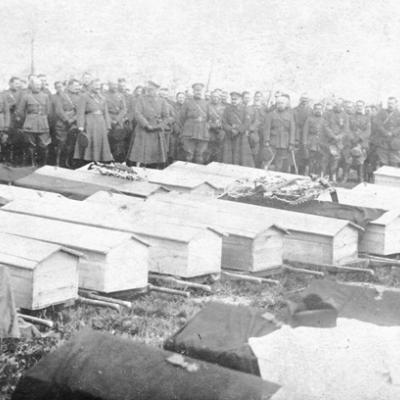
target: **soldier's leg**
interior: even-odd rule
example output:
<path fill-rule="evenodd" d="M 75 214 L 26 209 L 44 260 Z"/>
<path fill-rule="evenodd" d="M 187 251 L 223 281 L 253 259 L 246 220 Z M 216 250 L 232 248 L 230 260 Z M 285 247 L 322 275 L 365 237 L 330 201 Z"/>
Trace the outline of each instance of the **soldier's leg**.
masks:
<path fill-rule="evenodd" d="M 192 162 L 194 158 L 194 154 L 196 146 L 196 141 L 190 138 L 183 138 L 183 147 L 185 155 L 185 158 L 187 162 Z"/>
<path fill-rule="evenodd" d="M 48 161 L 49 150 L 49 146 L 51 143 L 51 137 L 49 132 L 45 132 L 47 133 L 41 133 L 37 135 L 37 146 L 36 146 L 40 151 L 40 156 L 42 165 L 46 165 Z"/>
<path fill-rule="evenodd" d="M 251 132 L 249 136 L 249 143 L 251 151 L 253 156 L 254 164 L 257 168 L 259 166 L 259 162 L 260 144 L 260 139 L 258 131 L 254 132 Z"/>
<path fill-rule="evenodd" d="M 200 164 L 204 164 L 204 156 L 208 146 L 208 141 L 198 140 L 196 144 L 195 151 L 194 159 L 195 163 Z"/>

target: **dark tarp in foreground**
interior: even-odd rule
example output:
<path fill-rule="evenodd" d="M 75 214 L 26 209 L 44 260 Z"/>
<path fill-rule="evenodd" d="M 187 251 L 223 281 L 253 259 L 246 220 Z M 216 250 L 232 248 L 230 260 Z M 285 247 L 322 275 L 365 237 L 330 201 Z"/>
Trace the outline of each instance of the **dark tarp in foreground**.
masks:
<path fill-rule="evenodd" d="M 171 364 L 166 360 L 174 354 L 129 340 L 107 334 L 85 330 L 55 351 L 44 358 L 20 380 L 12 397 L 13 400 L 148 400 L 255 400 L 269 399 L 280 387 L 249 374 L 245 374 L 201 361 L 188 359 L 184 359 L 197 369 L 191 372 L 182 367 Z"/>
<path fill-rule="evenodd" d="M 313 200 L 301 204 L 293 205 L 273 201 L 263 197 L 262 192 L 251 196 L 235 198 L 226 196 L 222 199 L 227 200 L 236 201 L 249 204 L 274 208 L 283 209 L 289 211 L 297 212 L 321 216 L 332 218 L 348 220 L 365 229 L 368 223 L 378 218 L 387 211 L 373 208 L 360 207 L 326 201 Z"/>
<path fill-rule="evenodd" d="M 163 345 L 165 349 L 203 360 L 219 364 L 226 367 L 260 376 L 257 359 L 248 344 L 248 338 L 253 337 L 258 337 L 266 335 L 278 329 L 276 325 L 263 317 L 264 311 L 245 306 L 237 306 L 213 302 L 208 304 L 198 313 L 180 330 Z"/>
<path fill-rule="evenodd" d="M 11 184 L 15 182 L 15 181 L 31 174 L 38 168 L 34 167 L 13 167 L 9 165 L 4 164 L 0 164 L 0 183 L 7 184 Z"/>
<path fill-rule="evenodd" d="M 0 338 L 19 337 L 20 335 L 17 312 L 15 306 L 9 275 L 7 267 L 0 265 Z"/>
<path fill-rule="evenodd" d="M 400 326 L 400 289 L 382 287 L 364 284 L 340 283 L 326 279 L 321 280 L 315 280 L 300 294 L 303 296 L 310 294 L 317 294 L 325 301 L 333 304 L 338 311 L 339 317 L 356 319 L 362 321 L 384 326 Z"/>
<path fill-rule="evenodd" d="M 93 184 L 74 181 L 33 173 L 25 177 L 15 181 L 15 185 L 27 188 L 52 192 L 58 193 L 63 195 L 66 197 L 77 200 L 83 200 L 95 193 L 102 190 L 108 191 L 108 188 L 103 186 Z"/>

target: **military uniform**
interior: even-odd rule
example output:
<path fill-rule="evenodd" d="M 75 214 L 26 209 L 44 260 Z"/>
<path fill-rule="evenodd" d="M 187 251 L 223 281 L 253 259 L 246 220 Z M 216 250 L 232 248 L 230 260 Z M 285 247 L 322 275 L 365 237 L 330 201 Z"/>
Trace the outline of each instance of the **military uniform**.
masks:
<path fill-rule="evenodd" d="M 265 146 L 271 149 L 273 159 L 272 161 L 276 170 L 284 172 L 289 172 L 292 161 L 291 151 L 294 149 L 295 141 L 295 123 L 292 110 L 288 109 L 281 111 L 276 109 L 269 113 L 266 119 L 266 123 L 264 129 L 264 134 Z"/>
<path fill-rule="evenodd" d="M 115 160 L 119 162 L 124 162 L 126 155 L 126 142 L 127 132 L 125 122 L 127 119 L 127 107 L 124 95 L 117 91 L 108 91 L 105 95 L 106 102 L 111 124 L 111 129 L 108 134 L 111 151 Z"/>
<path fill-rule="evenodd" d="M 39 148 L 43 150 L 45 154 L 45 164 L 46 162 L 48 146 L 51 142 L 49 127 L 48 117 L 50 110 L 50 100 L 48 95 L 40 91 L 38 92 L 29 91 L 29 92 L 24 93 L 17 107 L 17 114 L 24 122 L 22 127 L 25 139 L 32 158 L 32 163 L 34 163 L 34 154 L 36 149 Z"/>
<path fill-rule="evenodd" d="M 231 104 L 225 107 L 223 115 L 223 128 L 225 132 L 223 151 L 223 162 L 233 164 L 245 166 L 254 167 L 254 161 L 248 138 L 246 114 L 245 108 L 241 105 L 235 105 Z"/>
<path fill-rule="evenodd" d="M 222 148 L 225 134 L 223 128 L 223 114 L 226 107 L 221 103 L 209 103 L 209 130 L 210 140 L 208 146 L 208 154 L 207 161 L 209 162 L 213 161 L 222 162 Z"/>
<path fill-rule="evenodd" d="M 327 122 L 321 140 L 322 162 L 325 173 L 328 173 L 331 178 L 335 181 L 338 167 L 339 167 L 339 161 L 341 161 L 343 156 L 342 152 L 345 144 L 343 142 L 349 131 L 349 116 L 343 111 L 336 111 L 332 110 L 325 114 L 325 118 Z"/>
<path fill-rule="evenodd" d="M 165 122 L 168 116 L 168 109 L 165 100 L 157 96 L 144 95 L 139 97 L 136 104 L 135 112 L 136 124 L 134 141 L 131 144 L 128 155 L 128 161 L 146 164 L 167 163 L 168 149 L 164 134 Z"/>
<path fill-rule="evenodd" d="M 91 91 L 86 93 L 82 94 L 78 105 L 77 116 L 77 122 L 79 130 L 83 128 L 88 140 L 88 144 L 85 148 L 81 148 L 78 140 L 75 145 L 74 158 L 87 161 L 94 161 L 109 162 L 114 160 L 110 148 L 108 138 L 108 132 L 111 128 L 111 121 L 108 112 L 107 103 L 103 95 Z"/>
<path fill-rule="evenodd" d="M 16 151 L 18 148 L 22 151 L 25 143 L 23 135 L 18 128 L 21 128 L 21 122 L 20 118 L 17 114 L 17 106 L 21 100 L 23 94 L 23 90 L 17 90 L 9 89 L 4 92 L 9 109 L 10 118 L 8 136 L 7 145 L 9 148 L 9 153 L 10 161 L 14 161 L 14 158 Z"/>
<path fill-rule="evenodd" d="M 250 147 L 253 155 L 254 165 L 258 165 L 258 158 L 260 150 L 260 142 L 259 129 L 260 123 L 259 114 L 256 108 L 252 106 L 248 105 L 243 105 L 245 117 L 245 121 L 244 123 L 246 132 L 247 132 Z"/>
<path fill-rule="evenodd" d="M 374 140 L 379 164 L 384 165 L 399 166 L 400 162 L 400 111 L 396 109 L 390 112 L 389 110 L 381 110 L 377 115 L 374 121 L 375 131 L 376 129 Z"/>
<path fill-rule="evenodd" d="M 322 171 L 322 155 L 321 150 L 320 143 L 322 139 L 323 132 L 326 127 L 327 121 L 321 116 L 311 114 L 306 119 L 303 127 L 302 140 L 304 148 L 308 155 L 309 173 L 321 175 Z"/>
<path fill-rule="evenodd" d="M 198 98 L 192 98 L 186 100 L 181 110 L 180 117 L 180 123 L 182 127 L 182 136 L 183 146 L 186 157 L 186 161 L 191 162 L 195 162 L 200 164 L 204 163 L 204 154 L 207 149 L 209 138 L 208 120 L 209 118 L 208 102 L 206 100 Z"/>
<path fill-rule="evenodd" d="M 371 120 L 369 116 L 362 113 L 357 112 L 349 115 L 349 133 L 344 139 L 344 148 L 343 153 L 346 171 L 345 171 L 346 175 L 350 167 L 355 167 L 359 175 L 359 179 L 363 180 L 363 167 L 368 153 L 370 134 L 371 136 Z"/>
<path fill-rule="evenodd" d="M 296 161 L 299 169 L 299 173 L 304 174 L 309 164 L 309 155 L 303 138 L 304 126 L 307 119 L 312 113 L 311 107 L 302 105 L 299 105 L 293 110 L 296 127 Z"/>
<path fill-rule="evenodd" d="M 81 97 L 80 93 L 74 93 L 68 90 L 64 92 L 53 96 L 55 119 L 55 131 L 56 159 L 56 164 L 59 165 L 60 161 L 61 153 L 65 151 L 66 153 L 65 162 L 66 166 L 70 166 L 73 150 L 75 145 L 78 127 L 77 126 L 77 111 L 79 102 Z"/>

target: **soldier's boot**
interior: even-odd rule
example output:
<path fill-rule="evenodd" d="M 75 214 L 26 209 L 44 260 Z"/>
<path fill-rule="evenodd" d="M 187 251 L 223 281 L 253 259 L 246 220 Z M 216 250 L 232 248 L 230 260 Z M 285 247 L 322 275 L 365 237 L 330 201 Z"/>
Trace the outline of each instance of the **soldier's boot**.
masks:
<path fill-rule="evenodd" d="M 48 147 L 45 147 L 43 150 L 43 165 L 47 165 L 48 161 L 49 150 Z"/>
<path fill-rule="evenodd" d="M 306 165 L 304 168 L 304 174 L 305 176 L 309 176 L 310 172 L 310 168 L 309 165 Z"/>
<path fill-rule="evenodd" d="M 60 146 L 57 146 L 56 149 L 56 166 L 59 167 L 60 167 L 61 157 L 61 150 Z"/>
<path fill-rule="evenodd" d="M 29 153 L 29 157 L 31 162 L 31 166 L 33 167 L 37 166 L 36 154 L 35 153 L 35 148 L 31 147 L 30 146 L 28 150 Z"/>

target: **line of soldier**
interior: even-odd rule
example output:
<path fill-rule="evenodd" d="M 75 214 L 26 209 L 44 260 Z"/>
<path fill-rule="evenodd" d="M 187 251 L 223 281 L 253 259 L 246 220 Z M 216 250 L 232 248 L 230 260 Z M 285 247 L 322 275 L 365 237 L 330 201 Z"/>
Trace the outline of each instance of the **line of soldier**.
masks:
<path fill-rule="evenodd" d="M 125 79 L 121 78 L 117 83 L 109 83 L 107 88 L 89 74 L 84 74 L 81 80 L 72 79 L 66 83 L 55 82 L 55 95 L 48 90 L 46 75 L 30 76 L 28 87 L 22 87 L 20 78 L 12 77 L 9 82 L 9 89 L 0 94 L 0 142 L 2 159 L 14 163 L 47 164 L 51 147 L 55 164 L 69 167 L 90 161 L 113 162 L 125 162 L 129 165 L 161 166 L 178 159 L 199 163 L 215 161 L 303 174 L 329 175 L 331 180 L 347 180 L 351 169 L 355 170 L 359 181 L 368 179 L 372 171 L 381 165 L 400 166 L 400 114 L 396 97 L 389 97 L 386 108 L 368 106 L 361 100 L 354 103 L 338 99 L 333 102 L 312 104 L 307 95 L 301 96 L 298 106 L 291 109 L 289 95 L 276 91 L 274 104 L 264 100 L 261 92 L 255 92 L 253 99 L 250 92 L 230 92 L 230 101 L 226 92 L 216 89 L 209 94 L 204 94 L 204 83 L 193 83 L 192 93 L 178 92 L 174 102 L 168 97 L 168 90 L 150 80 L 145 87 L 139 85 L 130 95 Z"/>

